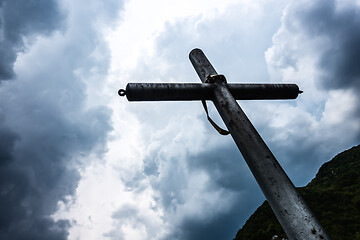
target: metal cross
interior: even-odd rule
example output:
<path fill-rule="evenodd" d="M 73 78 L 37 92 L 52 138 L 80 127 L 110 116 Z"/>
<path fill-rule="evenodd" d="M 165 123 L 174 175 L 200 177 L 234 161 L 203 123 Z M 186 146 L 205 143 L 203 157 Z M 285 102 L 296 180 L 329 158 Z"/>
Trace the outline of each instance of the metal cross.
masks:
<path fill-rule="evenodd" d="M 127 83 L 126 90 L 120 89 L 119 95 L 126 96 L 129 101 L 166 101 L 173 100 L 177 101 L 186 100 L 209 100 L 213 102 L 250 169 L 263 192 L 282 227 L 289 239 L 296 239 L 300 240 L 309 239 L 330 239 L 310 209 L 263 140 L 236 101 L 246 99 L 295 99 L 301 92 L 296 84 L 228 84 L 223 75 L 218 75 L 214 68 L 204 54 L 200 49 L 195 49 L 190 52 L 189 57 L 198 75 L 203 83 L 197 84 L 193 83 L 189 84 L 185 83 Z"/>

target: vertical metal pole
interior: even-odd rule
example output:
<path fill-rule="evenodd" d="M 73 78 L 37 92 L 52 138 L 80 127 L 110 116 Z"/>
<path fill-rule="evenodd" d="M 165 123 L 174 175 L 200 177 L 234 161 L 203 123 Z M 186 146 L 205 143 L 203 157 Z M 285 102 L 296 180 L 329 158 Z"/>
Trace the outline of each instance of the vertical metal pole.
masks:
<path fill-rule="evenodd" d="M 299 240 L 310 239 L 330 239 L 304 200 L 299 194 L 296 189 L 261 137 L 256 130 L 231 94 L 225 82 L 215 82 L 214 94 L 213 101 L 223 120 L 262 190 L 277 218 L 289 239 L 295 239 Z M 190 54 L 190 59 L 200 78 L 204 82 L 207 76 L 217 74 L 204 54 L 200 49 L 194 49 Z"/>

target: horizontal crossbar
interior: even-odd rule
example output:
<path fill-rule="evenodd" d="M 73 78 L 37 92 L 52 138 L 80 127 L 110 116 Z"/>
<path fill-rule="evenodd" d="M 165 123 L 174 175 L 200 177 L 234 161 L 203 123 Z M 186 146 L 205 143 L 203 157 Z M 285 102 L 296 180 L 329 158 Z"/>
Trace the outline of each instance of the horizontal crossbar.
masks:
<path fill-rule="evenodd" d="M 129 101 L 178 101 L 201 100 L 213 100 L 214 84 L 208 83 L 128 83 L 125 90 L 119 90 L 119 95 L 125 95 Z M 255 100 L 278 99 L 295 99 L 301 91 L 299 91 L 299 87 L 295 84 L 227 84 L 228 87 L 231 93 L 236 100 Z"/>

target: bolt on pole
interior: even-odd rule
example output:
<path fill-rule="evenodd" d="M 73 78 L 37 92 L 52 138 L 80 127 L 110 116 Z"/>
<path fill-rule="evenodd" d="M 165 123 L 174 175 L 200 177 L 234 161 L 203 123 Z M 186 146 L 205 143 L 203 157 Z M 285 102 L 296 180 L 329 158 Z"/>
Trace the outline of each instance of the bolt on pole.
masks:
<path fill-rule="evenodd" d="M 297 191 L 295 187 L 282 168 L 263 140 L 232 95 L 226 83 L 222 81 L 214 81 L 213 102 L 245 160 L 263 192 L 282 227 L 289 239 L 303 240 L 306 239 L 330 239 L 304 200 Z M 202 51 L 199 49 L 195 49 L 190 52 L 189 57 L 194 67 L 202 82 L 205 82 L 208 77 L 217 73 Z"/>

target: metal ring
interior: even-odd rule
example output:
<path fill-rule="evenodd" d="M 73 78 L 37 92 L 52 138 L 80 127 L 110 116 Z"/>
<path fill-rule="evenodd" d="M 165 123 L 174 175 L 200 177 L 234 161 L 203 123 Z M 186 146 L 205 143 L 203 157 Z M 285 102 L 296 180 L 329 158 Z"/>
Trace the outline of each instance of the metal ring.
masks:
<path fill-rule="evenodd" d="M 120 89 L 118 92 L 119 95 L 121 96 L 125 96 L 126 95 L 126 91 L 124 89 Z"/>

